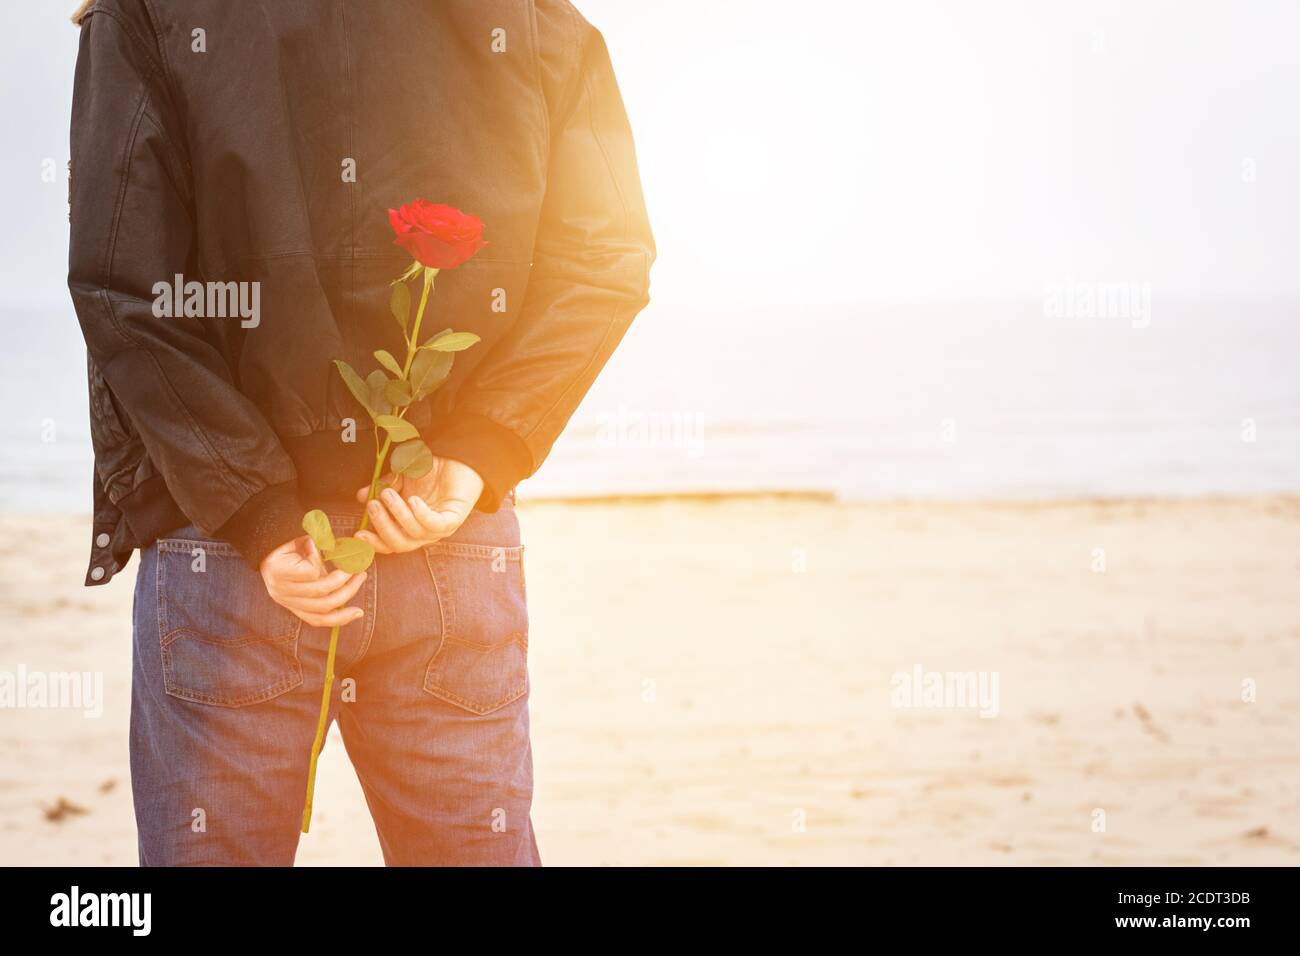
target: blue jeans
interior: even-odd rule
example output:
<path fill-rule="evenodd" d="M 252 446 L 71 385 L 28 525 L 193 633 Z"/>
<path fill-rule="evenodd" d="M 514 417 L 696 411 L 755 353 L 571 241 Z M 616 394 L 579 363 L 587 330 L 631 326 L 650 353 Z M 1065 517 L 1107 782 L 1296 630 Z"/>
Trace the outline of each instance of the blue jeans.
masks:
<path fill-rule="evenodd" d="M 533 781 L 527 700 L 527 613 L 518 520 L 509 500 L 497 514 L 474 513 L 454 536 L 424 550 L 377 558 L 363 587 L 350 603 L 366 614 L 340 631 L 330 718 L 337 721 L 349 756 L 359 776 L 388 865 L 539 865 L 530 818 Z M 316 731 L 330 631 L 305 624 L 270 599 L 260 578 L 227 543 L 211 540 L 190 526 L 143 551 L 135 593 L 131 766 L 141 865 L 291 865 L 296 853 L 312 743 Z M 330 514 L 337 535 L 352 533 L 360 516 Z M 318 813 L 329 794 L 317 794 Z"/>

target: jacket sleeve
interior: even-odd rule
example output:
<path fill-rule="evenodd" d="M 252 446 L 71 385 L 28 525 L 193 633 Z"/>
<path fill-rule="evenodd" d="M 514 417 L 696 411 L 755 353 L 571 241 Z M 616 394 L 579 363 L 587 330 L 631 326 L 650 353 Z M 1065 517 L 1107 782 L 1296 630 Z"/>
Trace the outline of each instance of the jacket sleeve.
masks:
<path fill-rule="evenodd" d="M 165 77 L 164 61 L 143 5 L 122 0 L 101 0 L 83 20 L 74 86 L 71 143 L 69 288 L 88 350 L 179 507 L 197 527 L 234 543 L 254 566 L 271 549 L 302 533 L 295 469 L 278 438 L 258 409 L 237 389 L 224 356 L 212 345 L 199 318 L 158 316 L 155 284 L 172 285 L 175 274 L 196 278 L 192 183 L 182 130 Z"/>
<path fill-rule="evenodd" d="M 537 0 L 541 76 L 550 126 L 550 152 L 547 183 L 526 295 L 516 322 L 461 388 L 452 415 L 427 441 L 435 454 L 469 464 L 485 479 L 485 492 L 477 507 L 491 512 L 516 483 L 536 471 L 638 312 L 648 303 L 649 271 L 656 252 L 639 180 L 632 135 L 603 37 L 565 0 Z"/>

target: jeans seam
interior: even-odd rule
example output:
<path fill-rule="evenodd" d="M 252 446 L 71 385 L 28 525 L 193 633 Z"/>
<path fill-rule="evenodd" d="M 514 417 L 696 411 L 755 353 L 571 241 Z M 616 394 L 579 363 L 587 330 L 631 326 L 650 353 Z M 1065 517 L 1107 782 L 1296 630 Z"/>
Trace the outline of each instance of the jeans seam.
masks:
<path fill-rule="evenodd" d="M 455 633 L 455 610 L 449 592 L 444 600 L 444 594 L 452 589 L 439 584 L 439 572 L 447 573 L 443 565 L 453 553 L 437 545 L 423 549 L 439 605 L 441 631 L 437 645 L 426 666 L 421 686 L 423 691 L 436 698 L 448 701 L 478 716 L 485 716 L 523 697 L 528 691 L 527 653 L 528 649 L 527 638 L 517 631 L 508 640 L 489 645 L 485 645 L 458 637 Z M 498 699 L 486 704 L 473 702 L 434 681 L 432 676 L 436 663 L 450 644 L 456 644 L 486 653 L 498 653 L 510 644 L 518 646 L 525 655 L 524 675 L 519 688 L 507 691 Z M 461 546 L 464 547 L 482 547 L 488 551 L 499 550 L 481 546 Z M 523 546 L 516 546 L 510 550 L 521 552 Z"/>
<path fill-rule="evenodd" d="M 164 693 L 171 698 L 197 703 L 236 708 L 267 701 L 283 695 L 303 683 L 301 656 L 301 634 L 303 622 L 294 615 L 292 632 L 272 637 L 238 641 L 205 641 L 216 646 L 237 648 L 260 644 L 291 645 L 294 673 L 282 679 L 269 688 L 253 693 L 238 696 L 206 694 L 177 684 L 172 672 L 172 647 L 187 631 L 202 642 L 202 633 L 187 625 L 170 628 L 167 620 L 163 581 L 164 557 L 166 553 L 185 553 L 185 547 L 160 547 L 163 542 L 156 542 L 152 547 L 154 558 L 156 638 L 158 642 L 160 671 Z M 183 539 L 169 539 L 191 545 L 200 543 Z"/>
<path fill-rule="evenodd" d="M 363 661 L 371 645 L 377 621 L 377 614 L 379 583 L 379 562 L 375 559 L 367 570 L 368 579 L 362 589 L 363 599 L 363 634 L 357 654 L 338 667 L 340 671 L 348 670 Z M 337 522 L 345 526 L 350 533 L 354 533 L 353 524 L 359 524 L 361 515 L 327 514 L 332 525 Z"/>

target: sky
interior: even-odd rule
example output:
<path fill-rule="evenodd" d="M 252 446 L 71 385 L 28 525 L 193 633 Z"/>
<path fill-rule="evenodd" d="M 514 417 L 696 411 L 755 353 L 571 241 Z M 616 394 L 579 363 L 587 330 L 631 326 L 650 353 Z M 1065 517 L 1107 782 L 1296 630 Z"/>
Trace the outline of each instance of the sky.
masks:
<path fill-rule="evenodd" d="M 744 0 L 578 0 L 577 6 L 606 36 L 633 126 L 660 257 L 654 275 L 656 306 L 708 305 L 743 322 L 747 308 L 1041 296 L 1046 284 L 1062 281 L 1147 283 L 1163 298 L 1300 298 L 1300 122 L 1300 5 L 1292 0 L 1096 0 L 851 2 Z M 0 44 L 0 108 L 10 130 L 0 157 L 5 213 L 0 230 L 0 308 L 65 306 L 67 118 L 78 31 L 66 21 L 74 0 L 14 0 Z"/>

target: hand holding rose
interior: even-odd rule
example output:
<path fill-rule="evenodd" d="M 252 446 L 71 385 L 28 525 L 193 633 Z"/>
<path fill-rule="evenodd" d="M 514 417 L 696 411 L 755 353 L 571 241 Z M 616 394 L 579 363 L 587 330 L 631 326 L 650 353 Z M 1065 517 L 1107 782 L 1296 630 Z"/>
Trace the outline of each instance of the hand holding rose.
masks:
<path fill-rule="evenodd" d="M 406 475 L 387 475 L 384 483 L 390 486 L 367 504 L 367 513 L 374 530 L 363 530 L 356 533 L 380 554 L 409 552 L 434 543 L 453 534 L 467 518 L 483 491 L 484 481 L 472 468 L 456 460 L 434 457 L 432 470 L 417 479 Z M 357 500 L 366 504 L 370 488 L 365 486 L 357 491 Z"/>
<path fill-rule="evenodd" d="M 269 595 L 276 603 L 289 610 L 308 625 L 318 627 L 339 627 L 364 616 L 361 608 L 344 606 L 357 592 L 368 576 L 363 572 L 351 574 L 340 569 L 327 572 L 318 549 L 310 537 L 305 535 L 277 548 L 264 558 L 260 566 L 260 572 Z"/>

